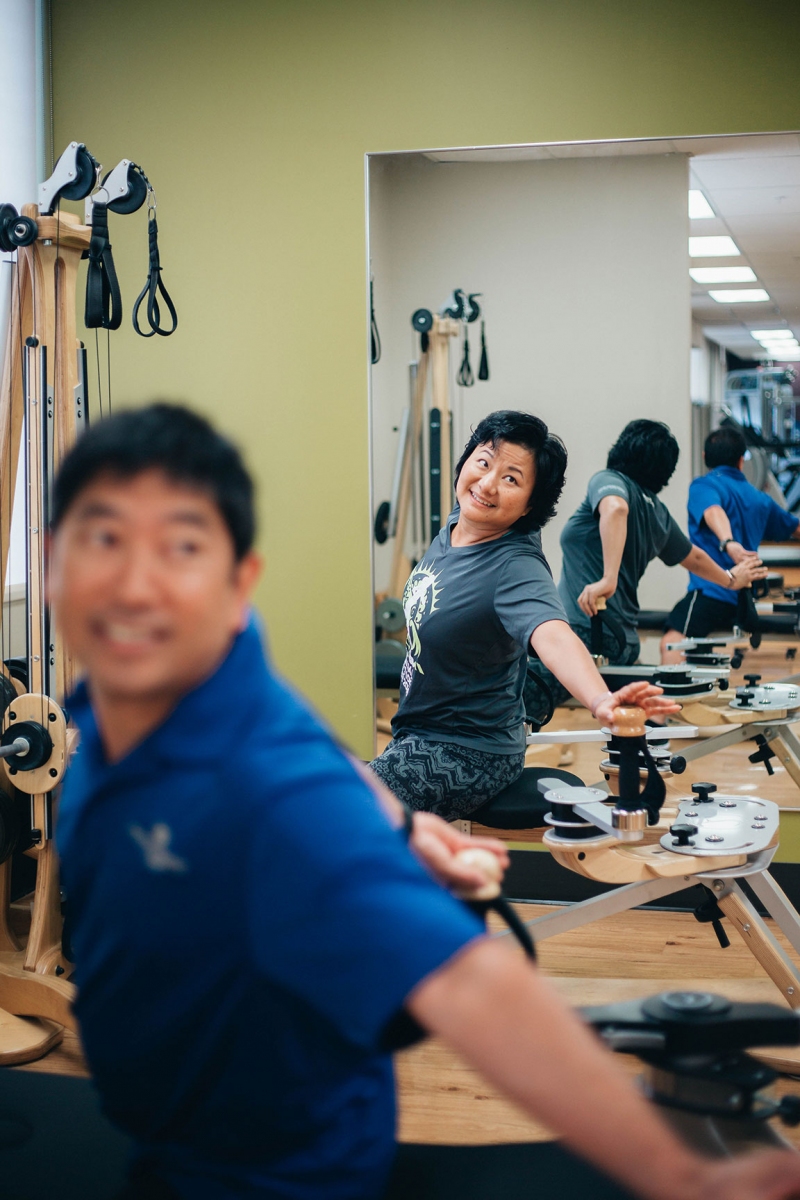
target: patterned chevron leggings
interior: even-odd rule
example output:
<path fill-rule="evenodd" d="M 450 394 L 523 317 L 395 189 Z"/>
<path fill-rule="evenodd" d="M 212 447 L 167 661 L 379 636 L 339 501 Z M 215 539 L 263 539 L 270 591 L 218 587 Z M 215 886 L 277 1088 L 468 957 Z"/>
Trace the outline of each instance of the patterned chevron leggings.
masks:
<path fill-rule="evenodd" d="M 448 743 L 430 740 L 415 734 L 407 733 L 393 739 L 382 754 L 368 765 L 387 787 L 411 809 L 433 812 L 447 820 L 464 819 L 515 781 L 522 774 L 525 758 L 524 750 L 513 754 L 493 754 Z"/>

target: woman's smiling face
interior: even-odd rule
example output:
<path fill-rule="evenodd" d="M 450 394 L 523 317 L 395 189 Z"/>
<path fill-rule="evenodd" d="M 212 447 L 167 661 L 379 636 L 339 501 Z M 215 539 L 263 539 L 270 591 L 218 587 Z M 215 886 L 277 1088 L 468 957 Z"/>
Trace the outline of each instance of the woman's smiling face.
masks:
<path fill-rule="evenodd" d="M 456 486 L 456 494 L 461 510 L 459 521 L 471 526 L 485 538 L 499 537 L 529 511 L 536 475 L 534 456 L 526 447 L 499 440 L 495 445 L 487 443 L 478 446 L 463 465 Z"/>

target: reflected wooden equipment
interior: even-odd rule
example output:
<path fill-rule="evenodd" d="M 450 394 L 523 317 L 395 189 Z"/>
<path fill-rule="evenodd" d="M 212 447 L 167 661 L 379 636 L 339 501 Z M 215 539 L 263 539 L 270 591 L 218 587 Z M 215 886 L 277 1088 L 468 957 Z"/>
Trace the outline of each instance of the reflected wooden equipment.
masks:
<path fill-rule="evenodd" d="M 37 873 L 27 945 L 21 946 L 9 922 L 11 851 L 0 865 L 0 1066 L 36 1059 L 61 1040 L 62 1027 L 75 1028 L 71 1005 L 75 989 L 64 977 L 70 966 L 62 954 L 62 920 L 57 858 L 53 838 L 57 790 L 63 776 L 74 734 L 68 730 L 61 703 L 74 684 L 74 664 L 61 643 L 50 616 L 44 592 L 44 537 L 49 521 L 49 488 L 61 460 L 86 422 L 85 352 L 76 337 L 75 294 L 79 262 L 90 243 L 92 230 L 69 213 L 40 217 L 36 205 L 27 205 L 22 213 L 38 223 L 38 237 L 31 245 L 18 248 L 12 288 L 12 308 L 0 396 L 0 568 L 5 579 L 17 473 L 23 467 L 27 547 L 26 611 L 27 621 L 26 679 L 10 681 L 7 666 L 1 741 L 7 746 L 20 732 L 29 735 L 29 752 L 3 759 L 0 784 L 8 794 L 30 798 L 30 844 L 24 852 L 37 860 Z"/>
<path fill-rule="evenodd" d="M 390 536 L 394 537 L 389 596 L 401 598 L 412 565 L 405 551 L 414 490 L 426 469 L 426 457 L 422 452 L 425 418 L 425 404 L 429 375 L 431 382 L 430 429 L 429 452 L 427 457 L 428 487 L 421 490 L 427 493 L 429 511 L 428 532 L 432 540 L 441 527 L 453 505 L 451 425 L 451 412 L 449 398 L 449 340 L 459 336 L 462 326 L 457 320 L 447 317 L 433 316 L 433 323 L 428 335 L 428 347 L 421 354 L 412 377 L 410 409 L 404 425 L 404 434 L 399 465 L 399 486 L 393 489 Z M 422 515 L 420 511 L 423 539 L 427 543 Z"/>

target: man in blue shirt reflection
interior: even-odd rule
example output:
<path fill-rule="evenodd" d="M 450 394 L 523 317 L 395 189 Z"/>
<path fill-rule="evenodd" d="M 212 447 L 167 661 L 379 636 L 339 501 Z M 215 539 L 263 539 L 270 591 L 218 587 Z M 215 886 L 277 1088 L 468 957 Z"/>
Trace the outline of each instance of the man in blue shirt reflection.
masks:
<path fill-rule="evenodd" d="M 728 569 L 749 559 L 755 561 L 761 540 L 782 541 L 799 537 L 800 519 L 784 509 L 772 498 L 749 483 L 743 472 L 746 442 L 740 430 L 732 426 L 723 426 L 708 435 L 704 447 L 704 460 L 709 473 L 692 480 L 688 500 L 689 533 L 690 541 L 705 551 L 719 566 Z M 681 652 L 667 650 L 668 644 L 733 628 L 737 612 L 737 596 L 730 591 L 690 572 L 688 592 L 667 617 L 661 645 L 662 662 L 682 661 Z"/>
<path fill-rule="evenodd" d="M 252 485 L 236 450 L 185 408 L 158 405 L 114 416 L 89 430 L 64 461 L 54 492 L 49 588 L 59 628 L 86 672 L 69 708 L 82 734 L 62 797 L 57 837 L 74 925 L 78 1016 L 86 1053 L 107 1114 L 137 1142 L 128 1198 L 362 1200 L 382 1195 L 394 1152 L 394 1089 L 389 1051 L 399 1015 L 406 1014 L 447 1042 L 574 1149 L 646 1198 L 781 1200 L 800 1187 L 800 1158 L 779 1152 L 721 1164 L 699 1158 L 675 1137 L 603 1049 L 532 967 L 508 946 L 488 939 L 476 918 L 432 877 L 467 888 L 484 877 L 454 860 L 464 841 L 434 816 L 415 814 L 410 849 L 397 831 L 404 821 L 398 801 L 373 789 L 301 700 L 270 669 L 248 604 L 261 567 L 255 552 Z"/>

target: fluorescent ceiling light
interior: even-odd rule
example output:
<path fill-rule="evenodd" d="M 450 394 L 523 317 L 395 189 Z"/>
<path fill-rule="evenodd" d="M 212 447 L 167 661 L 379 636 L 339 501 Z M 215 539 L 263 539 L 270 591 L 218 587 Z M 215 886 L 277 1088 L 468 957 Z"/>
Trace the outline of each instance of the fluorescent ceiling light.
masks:
<path fill-rule="evenodd" d="M 757 339 L 763 346 L 781 346 L 786 347 L 796 345 L 798 344 L 797 340 L 792 337 L 788 338 L 779 338 L 781 339 L 765 338 Z"/>
<path fill-rule="evenodd" d="M 696 236 L 689 238 L 689 256 L 694 257 L 707 257 L 738 256 L 742 254 L 730 236 Z"/>
<path fill-rule="evenodd" d="M 711 290 L 708 294 L 712 299 L 721 304 L 754 303 L 766 302 L 770 300 L 768 293 L 762 289 L 742 289 L 738 290 Z"/>
<path fill-rule="evenodd" d="M 781 362 L 796 361 L 800 361 L 800 346 L 782 351 L 770 351 L 767 355 L 770 359 Z"/>
<path fill-rule="evenodd" d="M 794 339 L 794 334 L 789 328 L 781 328 L 780 329 L 758 330 L 751 330 L 750 333 L 752 337 L 758 341 L 776 341 L 784 339 Z"/>
<path fill-rule="evenodd" d="M 702 284 L 755 282 L 757 278 L 751 267 L 741 266 L 735 267 L 703 267 L 691 268 L 689 272 L 692 279 L 696 282 Z"/>
<path fill-rule="evenodd" d="M 702 191 L 698 190 L 689 190 L 688 195 L 688 214 L 691 219 L 706 219 L 716 217 L 714 212 Z"/>

